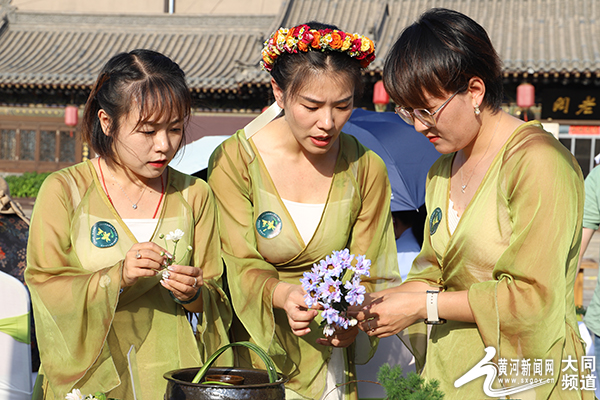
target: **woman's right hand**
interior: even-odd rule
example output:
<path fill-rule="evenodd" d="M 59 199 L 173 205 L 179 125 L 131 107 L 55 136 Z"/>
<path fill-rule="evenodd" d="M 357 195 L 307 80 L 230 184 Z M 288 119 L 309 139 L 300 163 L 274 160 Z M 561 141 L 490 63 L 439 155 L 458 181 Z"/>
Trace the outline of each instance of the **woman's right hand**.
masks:
<path fill-rule="evenodd" d="M 135 243 L 126 254 L 123 265 L 121 288 L 131 286 L 136 283 L 137 279 L 141 277 L 155 276 L 158 272 L 165 264 L 167 255 L 164 249 L 153 242 Z"/>
<path fill-rule="evenodd" d="M 272 301 L 273 307 L 283 309 L 286 313 L 288 317 L 288 321 L 293 333 L 298 336 L 302 336 L 307 334 L 312 331 L 309 327 L 310 322 L 315 318 L 318 313 L 315 309 L 309 309 L 304 301 L 305 292 L 300 285 L 291 284 L 284 282 L 280 282 L 275 288 Z"/>

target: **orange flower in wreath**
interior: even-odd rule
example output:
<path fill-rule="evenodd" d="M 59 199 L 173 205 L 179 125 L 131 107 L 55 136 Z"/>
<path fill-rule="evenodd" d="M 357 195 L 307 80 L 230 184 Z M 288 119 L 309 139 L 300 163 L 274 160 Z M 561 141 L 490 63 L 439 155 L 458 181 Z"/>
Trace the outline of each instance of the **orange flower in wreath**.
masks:
<path fill-rule="evenodd" d="M 316 49 L 320 49 L 321 48 L 320 44 L 320 40 L 321 36 L 319 32 L 315 30 L 310 31 L 313 35 L 313 39 L 311 44 L 311 48 L 312 47 Z"/>
<path fill-rule="evenodd" d="M 341 48 L 343 44 L 343 40 L 340 34 L 336 31 L 335 31 L 331 33 L 331 38 L 330 47 L 333 49 L 339 49 Z"/>

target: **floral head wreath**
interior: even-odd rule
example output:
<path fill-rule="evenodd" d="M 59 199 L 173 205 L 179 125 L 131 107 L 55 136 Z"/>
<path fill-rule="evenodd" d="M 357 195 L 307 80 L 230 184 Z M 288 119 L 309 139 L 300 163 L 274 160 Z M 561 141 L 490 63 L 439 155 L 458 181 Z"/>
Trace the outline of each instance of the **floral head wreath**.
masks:
<path fill-rule="evenodd" d="M 292 53 L 297 53 L 298 51 L 307 52 L 310 50 L 331 51 L 346 52 L 349 56 L 360 60 L 361 68 L 365 68 L 375 59 L 374 44 L 372 40 L 364 36 L 357 34 L 351 34 L 343 31 L 332 29 L 324 29 L 320 30 L 312 29 L 307 25 L 300 25 L 289 29 L 281 28 L 272 34 L 270 38 L 265 41 L 262 53 L 261 67 L 269 73 L 272 69 L 275 61 L 283 52 Z"/>

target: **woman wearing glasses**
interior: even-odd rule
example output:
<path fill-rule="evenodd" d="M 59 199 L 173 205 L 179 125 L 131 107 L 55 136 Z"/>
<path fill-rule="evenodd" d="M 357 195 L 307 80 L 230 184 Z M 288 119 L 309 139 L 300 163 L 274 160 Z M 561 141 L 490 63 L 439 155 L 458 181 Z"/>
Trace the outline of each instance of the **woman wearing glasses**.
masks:
<path fill-rule="evenodd" d="M 415 353 L 425 355 L 424 377 L 439 380 L 447 399 L 477 399 L 513 395 L 517 398 L 591 398 L 594 392 L 581 390 L 585 372 L 580 358 L 585 355 L 578 332 L 573 293 L 581 231 L 583 204 L 582 174 L 573 156 L 536 121 L 525 123 L 501 110 L 502 91 L 501 62 L 484 29 L 473 20 L 458 12 L 442 9 L 432 9 L 404 31 L 388 55 L 384 70 L 385 87 L 396 103 L 398 115 L 427 137 L 443 155 L 432 167 L 428 176 L 426 203 L 428 212 L 423 249 L 414 262 L 407 281 L 398 287 L 371 294 L 372 303 L 359 314 L 360 327 L 372 336 L 386 337 L 410 327 L 414 344 L 419 332 L 425 337 L 426 323 L 432 327 L 426 347 Z M 515 378 L 504 386 L 496 378 Z M 569 357 L 577 363 L 566 369 L 565 362 Z M 576 384 L 564 388 L 569 379 Z M 483 374 L 494 382 L 484 382 Z"/>

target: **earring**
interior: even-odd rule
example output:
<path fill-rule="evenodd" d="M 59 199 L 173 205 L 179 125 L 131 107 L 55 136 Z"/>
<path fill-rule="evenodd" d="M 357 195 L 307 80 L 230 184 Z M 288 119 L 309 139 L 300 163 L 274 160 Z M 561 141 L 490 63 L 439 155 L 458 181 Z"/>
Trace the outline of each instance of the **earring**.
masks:
<path fill-rule="evenodd" d="M 474 107 L 474 114 L 477 116 L 479 116 L 481 112 L 478 104 L 477 103 Z"/>

